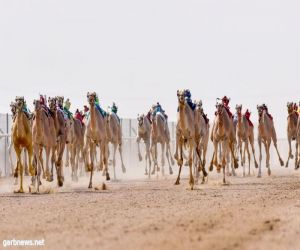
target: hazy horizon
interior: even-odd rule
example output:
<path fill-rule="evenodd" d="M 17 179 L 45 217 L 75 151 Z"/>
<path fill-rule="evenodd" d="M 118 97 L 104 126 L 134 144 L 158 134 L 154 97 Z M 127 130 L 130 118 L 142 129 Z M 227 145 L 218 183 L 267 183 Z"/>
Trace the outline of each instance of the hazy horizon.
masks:
<path fill-rule="evenodd" d="M 226 95 L 232 98 L 230 104 L 232 112 L 237 103 L 253 111 L 252 119 L 256 124 L 257 118 L 256 104 L 267 103 L 275 121 L 278 137 L 286 137 L 286 102 L 291 101 L 299 101 L 300 35 L 299 28 L 300 18 L 299 13 L 300 1 L 274 1 L 268 0 L 250 1 L 156 1 L 146 2 L 137 0 L 117 1 L 34 1 L 19 1 L 0 1 L 0 84 L 1 90 L 0 113 L 10 112 L 9 105 L 16 95 L 24 95 L 31 109 L 33 100 L 38 98 L 39 93 L 49 96 L 62 95 L 71 99 L 72 111 L 86 104 L 86 92 L 97 91 L 102 107 L 106 109 L 114 101 L 119 107 L 119 116 L 126 118 L 136 118 L 138 113 L 146 113 L 153 103 L 160 102 L 172 121 L 176 119 L 177 102 L 176 89 L 190 88 L 193 99 L 202 99 L 205 111 L 212 121 L 214 114 L 216 98 Z"/>

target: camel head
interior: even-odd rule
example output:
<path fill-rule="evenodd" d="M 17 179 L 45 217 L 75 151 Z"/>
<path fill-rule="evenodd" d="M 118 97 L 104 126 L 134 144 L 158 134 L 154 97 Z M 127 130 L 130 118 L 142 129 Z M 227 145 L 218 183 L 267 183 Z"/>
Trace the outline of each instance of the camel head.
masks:
<path fill-rule="evenodd" d="M 216 106 L 217 111 L 216 111 L 218 115 L 221 115 L 223 112 L 224 104 L 222 102 L 218 101 L 217 101 Z"/>
<path fill-rule="evenodd" d="M 143 127 L 144 121 L 144 114 L 140 115 L 138 114 L 137 120 L 138 122 L 138 126 L 139 128 Z"/>
<path fill-rule="evenodd" d="M 87 99 L 89 103 L 91 106 L 95 105 L 97 94 L 94 92 L 90 93 L 89 91 L 87 94 Z"/>
<path fill-rule="evenodd" d="M 292 102 L 288 102 L 287 105 L 288 113 L 291 114 L 294 110 L 294 103 Z"/>
<path fill-rule="evenodd" d="M 23 107 L 25 103 L 24 97 L 16 97 L 15 100 L 16 111 L 22 111 Z"/>
<path fill-rule="evenodd" d="M 185 90 L 177 90 L 177 94 L 178 100 L 179 105 L 184 105 L 185 103 Z"/>
<path fill-rule="evenodd" d="M 53 98 L 49 97 L 48 100 L 48 104 L 51 111 L 51 112 L 55 112 L 57 108 L 57 106 L 56 102 L 57 102 L 56 98 Z"/>
<path fill-rule="evenodd" d="M 237 113 L 240 117 L 242 113 L 242 104 L 238 105 L 237 103 L 235 110 L 236 108 L 236 110 Z"/>
<path fill-rule="evenodd" d="M 203 113 L 202 101 L 200 100 L 196 101 L 196 99 L 194 102 L 196 106 L 195 110 L 198 112 L 200 112 L 200 114 L 204 114 Z"/>
<path fill-rule="evenodd" d="M 56 97 L 57 103 L 57 104 L 61 109 L 63 107 L 64 101 L 64 97 L 62 96 L 58 96 Z"/>
<path fill-rule="evenodd" d="M 41 106 L 41 102 L 38 100 L 34 100 L 33 104 L 34 106 L 35 111 L 40 111 L 42 107 Z"/>
<path fill-rule="evenodd" d="M 263 105 L 257 105 L 257 108 L 259 116 L 260 118 L 262 116 L 264 109 Z"/>

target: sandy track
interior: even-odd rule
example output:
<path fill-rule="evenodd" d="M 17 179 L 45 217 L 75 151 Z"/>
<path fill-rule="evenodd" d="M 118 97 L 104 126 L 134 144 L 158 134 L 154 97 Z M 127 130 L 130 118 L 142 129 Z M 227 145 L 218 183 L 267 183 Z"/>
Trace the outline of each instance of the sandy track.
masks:
<path fill-rule="evenodd" d="M 197 190 L 191 191 L 187 190 L 187 180 L 182 180 L 180 186 L 174 186 L 174 177 L 163 180 L 156 180 L 124 181 L 116 183 L 109 183 L 107 191 L 91 191 L 86 189 L 87 183 L 73 187 L 68 186 L 52 194 L 32 195 L 28 194 L 19 195 L 8 192 L 0 193 L 0 235 L 1 245 L 3 239 L 38 239 L 45 238 L 46 249 L 87 249 L 91 248 L 104 249 L 300 249 L 300 177 L 298 172 L 288 176 L 264 177 L 260 179 L 253 177 L 239 178 L 230 178 L 230 184 L 226 186 L 220 184 L 221 176 L 210 179 L 208 184 L 197 186 Z M 8 180 L 0 180 L 0 187 L 5 184 Z"/>

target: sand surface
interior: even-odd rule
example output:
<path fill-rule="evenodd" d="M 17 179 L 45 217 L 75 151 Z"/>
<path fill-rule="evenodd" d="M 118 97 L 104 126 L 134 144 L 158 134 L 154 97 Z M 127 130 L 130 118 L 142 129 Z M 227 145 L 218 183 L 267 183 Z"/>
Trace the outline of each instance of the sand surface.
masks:
<path fill-rule="evenodd" d="M 210 178 L 207 184 L 196 186 L 196 190 L 192 191 L 188 190 L 188 179 L 182 178 L 180 186 L 174 186 L 175 176 L 160 178 L 133 180 L 127 180 L 107 183 L 108 191 L 87 190 L 88 179 L 84 178 L 81 183 L 73 184 L 66 182 L 64 187 L 60 189 L 45 183 L 42 190 L 45 194 L 35 195 L 27 193 L 22 195 L 12 193 L 13 188 L 12 179 L 0 179 L 0 242 L 2 248 L 2 239 L 45 239 L 45 249 L 273 249 L 300 249 L 300 175 L 298 171 L 291 174 L 275 174 L 270 177 L 264 176 L 260 180 L 254 176 L 248 177 L 232 177 L 228 178 L 229 185 L 221 185 L 221 174 Z M 95 175 L 95 186 L 100 183 L 100 176 Z M 47 190 L 51 193 L 46 194 Z"/>

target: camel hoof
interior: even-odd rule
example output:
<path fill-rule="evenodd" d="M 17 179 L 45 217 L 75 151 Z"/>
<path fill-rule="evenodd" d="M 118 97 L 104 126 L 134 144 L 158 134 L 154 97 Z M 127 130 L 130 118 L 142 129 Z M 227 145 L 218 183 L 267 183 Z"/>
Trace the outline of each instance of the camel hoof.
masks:
<path fill-rule="evenodd" d="M 58 186 L 61 187 L 63 186 L 63 182 L 62 178 L 59 178 L 58 181 Z"/>
<path fill-rule="evenodd" d="M 14 193 L 24 193 L 24 190 L 22 189 L 18 189 L 20 190 L 15 190 Z"/>
<path fill-rule="evenodd" d="M 258 164 L 259 163 L 255 162 L 255 168 L 258 168 Z"/>
<path fill-rule="evenodd" d="M 141 163 L 142 159 L 142 156 L 140 155 L 138 155 L 139 160 Z"/>
<path fill-rule="evenodd" d="M 125 173 L 126 173 L 126 168 L 125 167 L 126 166 L 122 167 L 122 172 Z"/>
<path fill-rule="evenodd" d="M 173 173 L 173 171 L 171 167 L 169 170 L 169 174 L 172 175 Z"/>
<path fill-rule="evenodd" d="M 287 169 L 288 167 L 288 161 L 285 166 Z"/>
<path fill-rule="evenodd" d="M 92 187 L 92 183 L 90 183 L 88 187 L 90 190 Z"/>
<path fill-rule="evenodd" d="M 152 170 L 151 175 L 154 175 L 155 173 L 155 171 L 153 171 Z"/>
<path fill-rule="evenodd" d="M 145 172 L 144 175 L 148 175 L 148 172 Z"/>
<path fill-rule="evenodd" d="M 107 171 L 106 176 L 106 180 L 109 181 L 110 179 L 109 173 Z"/>
<path fill-rule="evenodd" d="M 209 171 L 212 172 L 213 170 L 213 165 L 211 164 L 209 168 Z"/>
<path fill-rule="evenodd" d="M 181 182 L 177 179 L 174 185 L 179 185 L 180 183 Z"/>
<path fill-rule="evenodd" d="M 258 174 L 257 178 L 261 178 L 261 174 Z"/>
<path fill-rule="evenodd" d="M 281 166 L 284 166 L 284 163 L 282 159 L 280 159 L 280 162 Z"/>
<path fill-rule="evenodd" d="M 271 170 L 269 168 L 268 170 L 268 174 L 270 177 L 271 173 Z"/>

